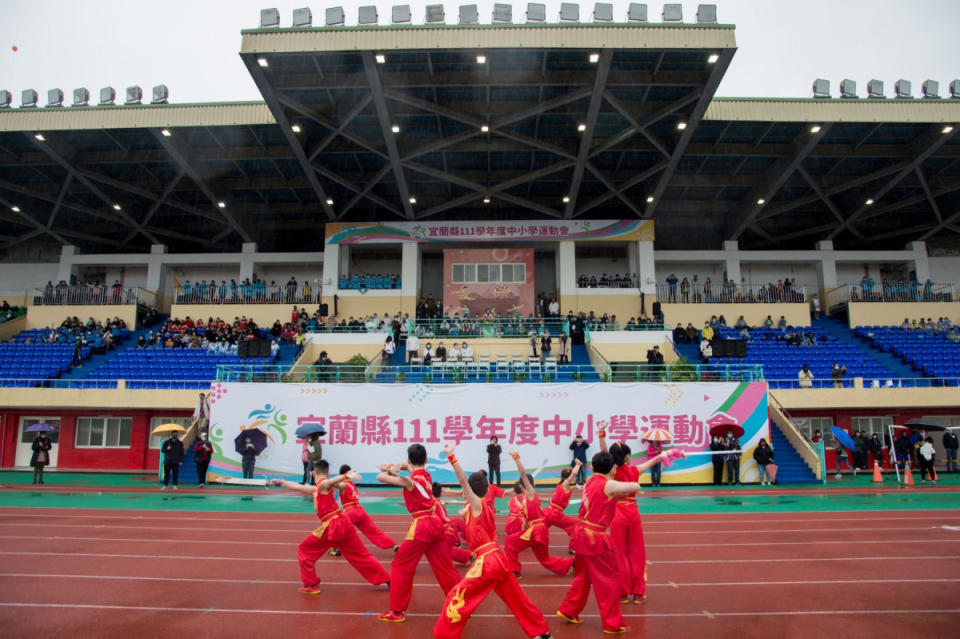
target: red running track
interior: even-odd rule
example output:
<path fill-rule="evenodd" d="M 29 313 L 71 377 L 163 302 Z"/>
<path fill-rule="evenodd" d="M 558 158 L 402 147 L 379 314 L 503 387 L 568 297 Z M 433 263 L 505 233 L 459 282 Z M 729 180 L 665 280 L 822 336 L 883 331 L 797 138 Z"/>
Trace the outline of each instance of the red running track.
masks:
<path fill-rule="evenodd" d="M 165 513 L 153 511 L 97 511 L 45 509 L 1 509 L 0 514 L 0 632 L 4 638 L 37 637 L 168 638 L 179 634 L 209 638 L 267 637 L 428 638 L 443 598 L 424 561 L 419 570 L 406 624 L 380 624 L 374 617 L 388 606 L 386 588 L 369 586 L 340 558 L 325 558 L 317 565 L 324 591 L 313 597 L 300 595 L 294 547 L 316 524 L 311 515 L 239 513 Z M 644 516 L 650 566 L 647 604 L 623 606 L 635 637 L 799 637 L 805 639 L 841 632 L 843 639 L 863 637 L 957 637 L 960 607 L 960 511 L 909 511 L 905 512 L 653 515 Z M 523 555 L 524 588 L 543 611 L 556 638 L 602 637 L 594 601 L 587 606 L 584 625 L 570 627 L 552 614 L 569 585 L 569 578 L 550 575 L 527 553 Z M 464 638 L 507 639 L 523 636 L 503 604 L 492 596 L 468 625 Z M 379 515 L 374 520 L 397 539 L 406 531 L 408 517 Z M 564 533 L 555 530 L 550 537 L 556 554 L 567 547 Z M 373 549 L 388 567 L 392 553 Z"/>

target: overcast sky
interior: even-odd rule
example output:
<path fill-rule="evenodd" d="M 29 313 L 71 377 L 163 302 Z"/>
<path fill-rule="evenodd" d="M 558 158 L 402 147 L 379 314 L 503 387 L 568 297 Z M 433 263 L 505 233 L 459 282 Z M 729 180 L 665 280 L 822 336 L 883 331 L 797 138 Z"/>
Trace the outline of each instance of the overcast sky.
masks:
<path fill-rule="evenodd" d="M 119 95 L 125 87 L 139 83 L 147 94 L 154 84 L 168 84 L 173 103 L 262 99 L 239 58 L 241 29 L 258 27 L 260 8 L 274 6 L 281 10 L 281 26 L 290 27 L 293 8 L 311 6 L 316 26 L 322 23 L 325 8 L 337 5 L 266 0 L 0 0 L 0 89 L 10 89 L 18 106 L 22 89 L 36 88 L 44 105 L 48 88 L 60 87 L 68 97 L 73 88 L 87 86 L 94 96 L 101 86 L 114 85 Z M 950 80 L 960 77 L 960 41 L 955 34 L 960 20 L 960 0 L 717 0 L 719 21 L 736 25 L 737 52 L 717 95 L 760 97 L 809 97 L 812 81 L 819 76 L 830 80 L 835 95 L 841 78 L 855 79 L 862 96 L 869 78 L 884 79 L 889 96 L 898 77 L 912 80 L 916 94 L 924 78 L 940 80 L 942 94 Z M 346 8 L 348 24 L 356 24 L 358 5 L 378 4 L 381 24 L 389 20 L 391 3 L 365 1 L 339 3 Z M 698 2 L 683 1 L 685 22 L 694 22 Z M 467 2 L 445 3 L 447 22 L 456 23 L 458 6 Z M 414 22 L 422 23 L 426 2 L 411 2 Z M 481 22 L 489 23 L 493 2 L 480 1 Z M 561 2 L 546 1 L 549 19 L 555 23 Z M 614 1 L 615 18 L 623 21 L 628 2 Z M 523 21 L 526 3 L 514 2 L 514 22 Z M 652 21 L 659 21 L 662 2 L 648 2 Z M 581 20 L 590 20 L 593 3 L 581 3 Z"/>

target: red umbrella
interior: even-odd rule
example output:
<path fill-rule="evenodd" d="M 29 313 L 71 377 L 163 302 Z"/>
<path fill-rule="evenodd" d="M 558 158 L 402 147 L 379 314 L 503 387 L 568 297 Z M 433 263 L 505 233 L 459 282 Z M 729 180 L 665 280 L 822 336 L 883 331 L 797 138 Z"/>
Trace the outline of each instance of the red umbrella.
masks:
<path fill-rule="evenodd" d="M 734 436 L 738 438 L 743 436 L 745 432 L 741 426 L 733 423 L 729 423 L 727 424 L 718 424 L 711 427 L 710 432 L 711 436 L 716 436 L 725 437 L 727 433 L 732 431 Z"/>

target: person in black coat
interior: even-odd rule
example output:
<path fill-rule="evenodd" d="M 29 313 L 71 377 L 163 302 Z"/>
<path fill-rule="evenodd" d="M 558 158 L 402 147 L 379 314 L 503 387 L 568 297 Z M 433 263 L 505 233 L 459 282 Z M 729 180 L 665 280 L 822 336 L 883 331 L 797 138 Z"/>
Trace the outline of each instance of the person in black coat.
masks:
<path fill-rule="evenodd" d="M 878 435 L 874 433 L 871 438 L 870 443 L 870 449 L 873 454 L 874 461 L 882 466 L 883 462 L 883 443 Z"/>
<path fill-rule="evenodd" d="M 198 483 L 201 488 L 205 486 L 207 471 L 214 451 L 212 443 L 209 441 L 207 433 L 205 432 L 194 442 L 194 456 L 197 469 Z"/>
<path fill-rule="evenodd" d="M 254 475 L 256 457 L 258 456 L 258 452 L 250 437 L 246 437 L 243 449 L 241 453 L 243 478 L 248 479 L 252 479 Z"/>
<path fill-rule="evenodd" d="M 492 484 L 494 481 L 494 475 L 496 475 L 496 485 L 500 486 L 501 481 L 500 460 L 502 449 L 498 442 L 498 438 L 494 436 L 490 438 L 490 442 L 487 447 L 488 462 L 488 479 Z"/>
<path fill-rule="evenodd" d="M 585 481 L 586 451 L 589 447 L 589 443 L 585 441 L 581 435 L 577 435 L 575 439 L 570 445 L 570 450 L 573 451 L 573 461 L 571 467 L 576 460 L 581 462 L 577 475 L 576 481 L 581 486 Z"/>
<path fill-rule="evenodd" d="M 739 476 L 741 452 L 739 452 L 741 448 L 739 440 L 734 436 L 732 432 L 728 432 L 725 444 L 725 450 L 738 452 L 728 452 L 724 457 L 727 468 L 727 485 L 739 485 Z"/>
<path fill-rule="evenodd" d="M 163 453 L 164 467 L 163 485 L 161 489 L 166 490 L 172 476 L 173 489 L 178 491 L 178 482 L 179 468 L 183 460 L 185 451 L 183 444 L 175 432 L 173 432 L 168 439 L 164 441 L 161 447 L 161 452 Z"/>
<path fill-rule="evenodd" d="M 723 485 L 724 455 L 716 454 L 712 456 L 713 472 L 713 485 Z M 715 435 L 711 441 L 710 450 L 714 452 L 727 450 L 722 438 Z"/>
<path fill-rule="evenodd" d="M 957 451 L 960 446 L 957 435 L 952 430 L 947 430 L 943 436 L 943 446 L 946 452 L 946 472 L 957 472 Z"/>
<path fill-rule="evenodd" d="M 761 485 L 768 485 L 772 484 L 766 467 L 774 461 L 774 453 L 772 449 L 762 437 L 753 453 L 753 458 L 758 465 L 759 477 Z"/>
<path fill-rule="evenodd" d="M 41 432 L 35 438 L 32 444 L 32 454 L 30 464 L 34 469 L 33 484 L 44 484 L 43 475 L 43 470 L 44 466 L 50 463 L 50 451 L 52 448 L 52 443 L 46 433 Z"/>

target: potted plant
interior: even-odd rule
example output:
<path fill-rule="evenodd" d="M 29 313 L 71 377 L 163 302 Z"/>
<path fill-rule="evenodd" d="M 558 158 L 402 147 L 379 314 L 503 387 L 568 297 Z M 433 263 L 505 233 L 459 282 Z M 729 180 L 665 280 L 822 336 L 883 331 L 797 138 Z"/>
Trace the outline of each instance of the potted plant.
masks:
<path fill-rule="evenodd" d="M 344 363 L 345 369 L 342 370 L 339 381 L 344 382 L 361 382 L 365 381 L 365 377 L 366 367 L 369 366 L 369 360 L 360 354 L 356 354 Z"/>

